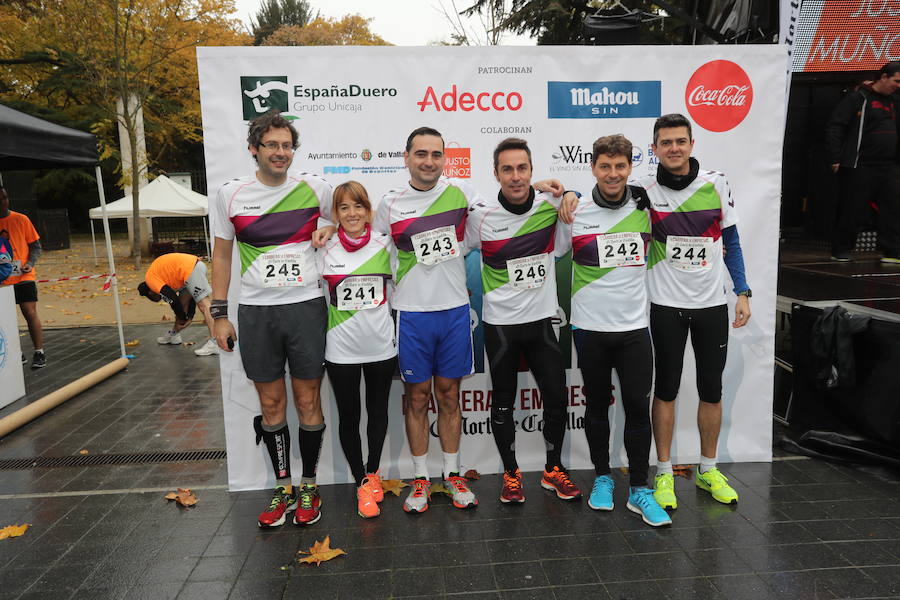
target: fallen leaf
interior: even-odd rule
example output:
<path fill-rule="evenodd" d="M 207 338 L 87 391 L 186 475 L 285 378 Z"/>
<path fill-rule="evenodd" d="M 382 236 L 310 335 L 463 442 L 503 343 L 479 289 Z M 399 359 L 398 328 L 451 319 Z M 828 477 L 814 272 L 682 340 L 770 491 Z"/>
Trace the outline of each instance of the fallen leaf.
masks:
<path fill-rule="evenodd" d="M 688 465 L 673 465 L 673 471 L 674 475 L 683 477 L 689 479 L 691 478 L 693 469 Z"/>
<path fill-rule="evenodd" d="M 79 339 L 79 343 L 84 343 L 88 341 L 89 340 L 85 339 L 81 338 L 83 339 Z"/>
<path fill-rule="evenodd" d="M 134 347 L 139 345 L 140 344 L 140 340 L 139 339 L 135 339 L 125 343 L 126 348 L 127 347 Z"/>
<path fill-rule="evenodd" d="M 431 495 L 439 493 L 444 494 L 448 496 L 452 496 L 450 492 L 442 483 L 432 483 L 429 489 L 429 495 Z"/>
<path fill-rule="evenodd" d="M 192 346 L 196 344 L 195 342 L 185 342 L 182 344 L 186 347 Z"/>
<path fill-rule="evenodd" d="M 83 316 L 84 321 L 85 320 L 90 320 L 94 318 L 92 315 L 87 314 Z"/>
<path fill-rule="evenodd" d="M 171 319 L 167 316 L 169 315 L 163 315 L 161 319 L 163 321 L 167 321 Z"/>
<path fill-rule="evenodd" d="M 29 528 L 30 524 L 25 524 L 21 525 L 10 525 L 0 529 L 0 540 L 8 538 L 18 537 L 23 535 L 26 531 Z"/>
<path fill-rule="evenodd" d="M 629 471 L 628 472 L 628 467 L 626 467 L 622 466 L 624 467 L 619 467 L 620 472 L 624 475 L 628 475 Z"/>
<path fill-rule="evenodd" d="M 175 500 L 180 506 L 189 507 L 194 505 L 199 501 L 190 489 L 186 489 L 178 488 L 177 492 L 171 492 L 165 496 L 165 499 L 170 500 Z"/>
<path fill-rule="evenodd" d="M 338 556 L 348 554 L 343 550 L 338 548 L 330 549 L 330 538 L 327 534 L 323 542 L 316 541 L 309 550 L 309 552 L 301 551 L 298 553 L 309 555 L 302 558 L 298 559 L 298 563 L 306 563 L 310 564 L 314 563 L 318 566 L 323 562 L 328 561 Z"/>
<path fill-rule="evenodd" d="M 405 487 L 408 487 L 408 484 L 402 480 L 398 479 L 386 479 L 381 482 L 383 492 L 391 492 L 396 496 L 400 496 L 400 490 Z"/>
<path fill-rule="evenodd" d="M 86 449 L 81 449 L 78 454 L 85 455 L 89 454 L 89 451 Z"/>
<path fill-rule="evenodd" d="M 480 479 L 480 475 L 478 471 L 474 469 L 469 469 L 471 470 L 466 471 L 464 475 L 464 477 L 468 480 L 478 480 Z"/>

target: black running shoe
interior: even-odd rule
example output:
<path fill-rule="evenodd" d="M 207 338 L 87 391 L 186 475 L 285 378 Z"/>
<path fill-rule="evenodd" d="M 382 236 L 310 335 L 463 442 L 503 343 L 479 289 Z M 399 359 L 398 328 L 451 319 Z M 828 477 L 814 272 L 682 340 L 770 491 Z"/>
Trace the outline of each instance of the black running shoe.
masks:
<path fill-rule="evenodd" d="M 42 368 L 46 366 L 46 360 L 45 353 L 40 351 L 36 351 L 33 356 L 31 368 L 36 369 Z"/>

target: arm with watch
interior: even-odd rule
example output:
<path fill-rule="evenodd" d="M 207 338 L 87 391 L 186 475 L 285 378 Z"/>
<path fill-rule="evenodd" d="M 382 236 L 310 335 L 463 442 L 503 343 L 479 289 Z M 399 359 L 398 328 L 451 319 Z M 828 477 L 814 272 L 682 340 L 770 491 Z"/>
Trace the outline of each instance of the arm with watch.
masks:
<path fill-rule="evenodd" d="M 231 268 L 233 240 L 215 237 L 212 262 L 212 296 L 210 312 L 214 320 L 213 330 L 215 334 L 215 338 L 220 349 L 228 352 L 232 352 L 237 336 L 235 329 L 228 317 L 228 306 L 227 295 L 231 277 Z"/>
<path fill-rule="evenodd" d="M 722 230 L 724 261 L 731 277 L 734 286 L 733 290 L 737 296 L 735 308 L 735 319 L 732 324 L 733 329 L 745 326 L 750 319 L 751 313 L 749 300 L 752 296 L 752 292 L 746 280 L 742 250 L 736 224 Z"/>

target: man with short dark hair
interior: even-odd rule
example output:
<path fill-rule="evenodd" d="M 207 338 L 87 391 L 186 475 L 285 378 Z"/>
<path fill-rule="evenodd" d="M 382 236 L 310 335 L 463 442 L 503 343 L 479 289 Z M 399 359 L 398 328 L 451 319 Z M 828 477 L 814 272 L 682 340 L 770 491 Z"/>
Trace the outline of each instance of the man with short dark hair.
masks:
<path fill-rule="evenodd" d="M 882 264 L 900 264 L 900 161 L 900 120 L 897 113 L 900 109 L 897 92 L 900 87 L 900 61 L 892 61 L 883 66 L 874 82 L 861 85 L 858 90 L 848 95 L 836 106 L 827 125 L 825 139 L 827 158 L 831 169 L 839 177 L 839 194 L 836 219 L 832 239 L 832 261 L 850 262 L 859 227 L 871 202 L 879 207 L 878 242 L 883 252 Z"/>
<path fill-rule="evenodd" d="M 405 512 L 420 513 L 428 509 L 430 482 L 427 464 L 427 454 L 430 435 L 428 417 L 429 399 L 433 391 L 438 407 L 437 428 L 443 453 L 443 479 L 456 508 L 476 507 L 477 499 L 460 473 L 459 450 L 461 431 L 461 412 L 459 404 L 460 379 L 474 370 L 468 295 L 464 262 L 464 238 L 467 210 L 478 198 L 477 193 L 463 182 L 442 178 L 445 162 L 444 141 L 439 131 L 421 126 L 408 136 L 404 158 L 409 174 L 408 183 L 385 194 L 377 208 L 373 224 L 374 230 L 391 236 L 398 250 L 398 263 L 392 306 L 397 312 L 399 369 L 405 386 L 405 424 L 414 470 L 411 490 L 403 505 Z"/>
<path fill-rule="evenodd" d="M 646 190 L 650 203 L 652 237 L 648 253 L 648 287 L 650 303 L 650 328 L 656 360 L 652 421 L 658 461 L 655 482 L 655 499 L 664 508 L 676 509 L 677 505 L 670 454 L 675 422 L 675 401 L 679 392 L 686 341 L 689 333 L 695 358 L 701 459 L 695 476 L 695 485 L 711 494 L 716 501 L 726 504 L 737 504 L 738 496 L 717 467 L 717 449 L 722 420 L 722 374 L 726 363 L 728 340 L 728 311 L 724 288 L 726 267 L 731 277 L 736 295 L 734 329 L 746 325 L 751 315 L 749 301 L 751 292 L 745 278 L 743 257 L 737 230 L 738 215 L 728 182 L 723 173 L 701 169 L 698 161 L 691 156 L 694 145 L 690 122 L 681 114 L 668 114 L 658 118 L 654 126 L 653 150 L 660 162 L 656 174 L 640 178 L 635 183 Z"/>
<path fill-rule="evenodd" d="M 3 281 L 1 285 L 13 285 L 16 301 L 26 322 L 34 350 L 31 368 L 36 369 L 46 367 L 46 357 L 43 347 L 43 333 L 42 324 L 37 311 L 37 293 L 35 265 L 42 253 L 39 235 L 27 215 L 9 210 L 10 200 L 5 188 L 0 187 L 0 236 L 7 238 L 12 248 L 11 274 Z M 27 362 L 23 353 L 22 362 Z"/>
<path fill-rule="evenodd" d="M 559 200 L 547 192 L 536 193 L 531 186 L 532 168 L 531 152 L 525 139 L 507 138 L 499 143 L 494 152 L 494 174 L 501 187 L 496 197 L 475 202 L 467 216 L 466 243 L 471 248 L 481 250 L 484 336 L 493 389 L 491 412 L 492 431 L 504 468 L 500 502 L 520 504 L 525 501 L 521 472 L 516 458 L 514 409 L 520 360 L 522 355 L 538 385 L 543 405 L 543 436 L 547 455 L 541 486 L 554 492 L 562 500 L 576 500 L 582 493 L 563 466 L 561 453 L 566 429 L 567 409 L 565 362 L 552 322 L 558 311 L 554 257 Z"/>
<path fill-rule="evenodd" d="M 258 518 L 258 525 L 263 528 L 283 525 L 288 512 L 296 508 L 292 521 L 297 525 L 309 525 L 319 521 L 321 501 L 316 483 L 316 472 L 325 426 L 319 391 L 324 368 L 324 353 L 327 310 L 312 246 L 320 216 L 331 217 L 332 188 L 326 181 L 313 174 L 288 175 L 299 136 L 290 122 L 273 110 L 249 122 L 248 148 L 258 165 L 255 174 L 225 183 L 210 204 L 214 233 L 212 299 L 215 336 L 220 349 L 229 353 L 240 339 L 242 365 L 259 395 L 261 414 L 252 421 L 257 443 L 265 443 L 275 475 L 276 487 L 272 500 Z M 290 438 L 286 419 L 287 393 L 284 377 L 285 361 L 289 367 L 293 398 L 300 422 L 299 447 L 303 470 L 299 490 L 292 485 L 290 466 Z M 229 319 L 227 296 L 231 275 L 232 249 L 237 243 L 240 262 L 241 294 L 238 312 L 240 337 Z"/>

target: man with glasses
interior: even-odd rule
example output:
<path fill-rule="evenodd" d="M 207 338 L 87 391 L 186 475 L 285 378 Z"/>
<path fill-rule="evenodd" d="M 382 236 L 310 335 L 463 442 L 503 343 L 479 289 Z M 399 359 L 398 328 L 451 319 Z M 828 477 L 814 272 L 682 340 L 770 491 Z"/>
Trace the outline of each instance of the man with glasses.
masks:
<path fill-rule="evenodd" d="M 259 394 L 261 414 L 252 421 L 257 443 L 264 442 L 275 474 L 276 486 L 272 500 L 258 518 L 260 528 L 282 526 L 289 511 L 294 510 L 293 522 L 297 525 L 311 525 L 319 520 L 321 500 L 314 480 L 325 427 L 319 391 L 324 368 L 324 353 L 327 310 L 316 268 L 312 243 L 320 216 L 329 219 L 333 188 L 323 179 L 307 173 L 288 175 L 298 143 L 298 133 L 288 121 L 272 110 L 249 123 L 248 148 L 258 165 L 255 174 L 230 181 L 221 187 L 211 207 L 214 238 L 211 316 L 215 319 L 214 334 L 220 349 L 229 353 L 239 339 L 243 368 Z M 288 364 L 293 398 L 299 418 L 299 447 L 303 470 L 299 488 L 293 487 L 290 469 L 290 438 L 286 420 L 287 391 L 284 379 L 285 360 Z M 227 297 L 231 275 L 232 251 L 236 241 L 240 263 L 241 290 L 238 311 L 239 336 L 230 320 Z"/>

